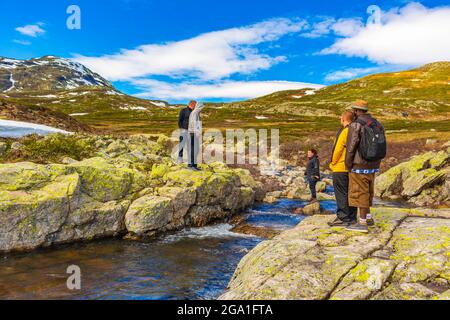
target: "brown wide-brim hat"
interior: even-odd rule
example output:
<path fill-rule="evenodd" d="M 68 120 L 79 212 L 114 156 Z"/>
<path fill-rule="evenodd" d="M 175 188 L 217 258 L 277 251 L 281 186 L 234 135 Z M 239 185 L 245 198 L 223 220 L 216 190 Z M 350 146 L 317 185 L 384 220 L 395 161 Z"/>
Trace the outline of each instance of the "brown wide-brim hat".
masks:
<path fill-rule="evenodd" d="M 369 111 L 369 106 L 367 101 L 362 100 L 358 100 L 358 101 L 352 103 L 350 107 L 351 109 L 356 110 Z"/>

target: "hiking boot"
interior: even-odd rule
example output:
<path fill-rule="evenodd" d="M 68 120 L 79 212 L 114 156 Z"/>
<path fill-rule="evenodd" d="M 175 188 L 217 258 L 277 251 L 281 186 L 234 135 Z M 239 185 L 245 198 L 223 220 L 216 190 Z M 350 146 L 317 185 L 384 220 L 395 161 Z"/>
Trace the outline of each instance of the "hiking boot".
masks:
<path fill-rule="evenodd" d="M 178 164 L 183 164 L 184 162 L 183 158 L 179 157 L 176 162 Z"/>
<path fill-rule="evenodd" d="M 351 225 L 346 228 L 347 231 L 350 231 L 362 233 L 368 233 L 369 231 L 368 227 L 367 225 L 363 225 L 359 223 L 358 223 Z"/>
<path fill-rule="evenodd" d="M 192 166 L 188 168 L 193 171 L 200 171 L 202 170 L 197 167 L 194 167 Z"/>
<path fill-rule="evenodd" d="M 332 227 L 343 227 L 348 225 L 349 224 L 345 222 L 338 218 L 337 218 L 333 221 L 328 223 L 329 226 Z"/>

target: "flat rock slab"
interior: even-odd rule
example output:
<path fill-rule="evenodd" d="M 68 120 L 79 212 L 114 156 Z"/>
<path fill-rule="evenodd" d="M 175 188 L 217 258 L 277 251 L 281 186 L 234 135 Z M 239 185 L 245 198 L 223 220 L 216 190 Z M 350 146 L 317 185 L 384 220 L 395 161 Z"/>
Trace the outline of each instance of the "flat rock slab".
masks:
<path fill-rule="evenodd" d="M 445 219 L 421 217 L 412 216 L 411 209 L 386 208 L 374 210 L 376 226 L 372 228 L 369 234 L 350 233 L 343 228 L 331 228 L 326 224 L 334 218 L 320 215 L 307 218 L 296 227 L 283 233 L 271 240 L 263 242 L 247 255 L 240 263 L 230 283 L 228 290 L 220 299 L 262 299 L 277 300 L 364 299 L 446 299 L 450 286 L 450 220 Z"/>

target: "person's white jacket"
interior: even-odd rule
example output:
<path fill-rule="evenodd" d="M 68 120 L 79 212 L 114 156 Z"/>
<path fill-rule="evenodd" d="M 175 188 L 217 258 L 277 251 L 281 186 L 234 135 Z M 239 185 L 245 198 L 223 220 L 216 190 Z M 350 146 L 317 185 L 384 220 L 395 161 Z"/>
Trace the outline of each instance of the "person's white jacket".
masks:
<path fill-rule="evenodd" d="M 197 103 L 194 110 L 191 113 L 189 119 L 189 123 L 188 132 L 190 133 L 194 133 L 199 136 L 202 132 L 202 123 L 200 118 L 200 114 L 201 112 L 204 108 L 205 107 L 203 103 Z"/>

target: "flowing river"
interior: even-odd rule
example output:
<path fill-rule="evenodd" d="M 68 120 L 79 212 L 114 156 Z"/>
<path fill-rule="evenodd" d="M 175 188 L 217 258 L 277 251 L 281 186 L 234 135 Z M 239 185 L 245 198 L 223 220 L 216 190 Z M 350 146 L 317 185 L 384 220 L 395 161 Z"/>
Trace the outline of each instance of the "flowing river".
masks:
<path fill-rule="evenodd" d="M 223 293 L 239 262 L 246 254 L 264 239 L 258 237 L 234 233 L 230 230 L 234 226 L 227 224 L 218 225 L 181 231 L 150 242 L 136 242 L 114 239 L 69 245 L 35 251 L 31 253 L 0 256 L 0 299 L 167 299 L 188 299 L 192 300 L 215 299 Z M 282 199 L 276 204 L 259 204 L 244 215 L 245 220 L 250 226 L 270 228 L 276 230 L 292 229 L 306 217 L 292 214 L 293 209 L 305 206 L 304 201 Z M 71 291 L 67 289 L 66 282 L 68 275 L 66 271 L 69 265 L 77 265 L 82 269 L 81 291 Z M 324 201 L 320 204 L 325 211 L 336 211 L 335 201 Z M 378 202 L 378 205 L 387 206 L 391 204 Z"/>
<path fill-rule="evenodd" d="M 186 230 L 149 242 L 134 242 L 117 239 L 69 245 L 56 248 L 44 249 L 31 253 L 0 256 L 0 299 L 214 299 L 222 294 L 242 257 L 264 239 L 258 237 L 239 234 L 230 231 L 232 226 L 227 223 L 208 227 Z M 265 227 L 278 230 L 283 230 L 291 228 L 298 224 L 305 217 L 291 214 L 292 209 L 306 205 L 302 201 L 282 200 L 275 204 L 260 204 L 245 214 L 246 222 L 252 226 Z M 78 265 L 82 270 L 82 289 L 78 291 L 69 291 L 66 286 L 67 277 L 66 270 L 69 265 Z M 330 201 L 322 202 L 322 207 L 327 210 L 334 210 L 335 204 Z"/>

